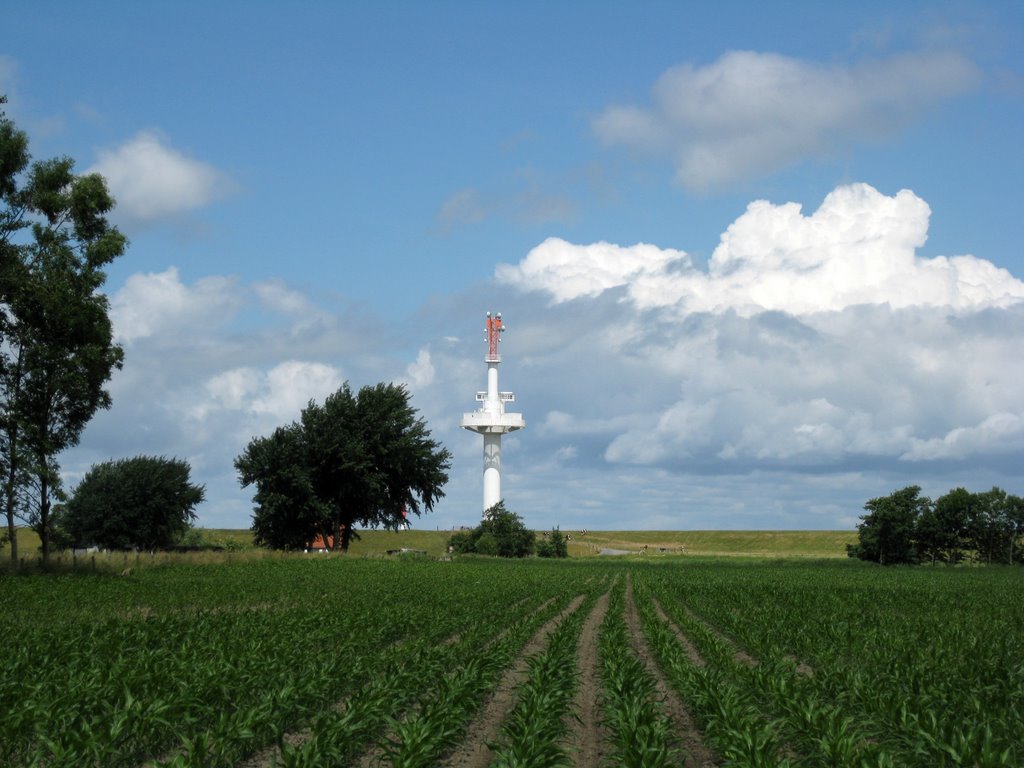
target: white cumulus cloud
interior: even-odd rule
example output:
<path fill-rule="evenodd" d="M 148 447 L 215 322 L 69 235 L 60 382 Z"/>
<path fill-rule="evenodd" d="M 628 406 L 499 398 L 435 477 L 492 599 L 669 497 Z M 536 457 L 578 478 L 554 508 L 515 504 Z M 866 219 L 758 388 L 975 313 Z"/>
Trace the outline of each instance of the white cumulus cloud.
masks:
<path fill-rule="evenodd" d="M 207 378 L 198 392 L 191 388 L 188 393 L 189 401 L 184 406 L 184 414 L 195 430 L 210 435 L 210 424 L 224 430 L 228 436 L 239 438 L 268 432 L 279 426 L 295 421 L 311 399 L 319 402 L 343 385 L 344 379 L 337 367 L 320 362 L 305 360 L 285 360 L 266 369 L 250 366 L 241 366 L 221 371 Z"/>
<path fill-rule="evenodd" d="M 178 216 L 207 205 L 227 195 L 232 189 L 232 183 L 224 173 L 208 164 L 190 157 L 168 145 L 158 133 L 143 131 L 116 149 L 105 149 L 98 152 L 99 159 L 88 171 L 103 174 L 117 202 L 117 213 L 132 221 L 145 223 Z"/>
<path fill-rule="evenodd" d="M 621 246 L 604 243 L 576 245 L 553 237 L 537 246 L 518 265 L 498 265 L 496 278 L 519 289 L 544 291 L 556 302 L 596 296 L 612 288 L 624 288 L 630 300 L 639 308 L 673 307 L 685 312 L 732 311 L 745 315 L 772 309 L 798 315 L 837 310 L 860 304 L 887 304 L 892 307 L 935 306 L 964 310 L 1006 306 L 1024 300 L 1024 283 L 990 262 L 969 255 L 926 258 L 915 253 L 926 242 L 930 211 L 927 203 L 906 189 L 888 197 L 866 184 L 851 184 L 834 189 L 813 214 L 805 216 L 799 203 L 774 204 L 763 200 L 753 202 L 722 236 L 705 272 L 695 267 L 684 252 L 645 244 Z"/>
<path fill-rule="evenodd" d="M 630 247 L 624 247 L 604 242 L 586 245 L 576 245 L 555 237 L 546 240 L 534 249 L 517 265 L 499 264 L 496 269 L 496 277 L 503 282 L 525 289 L 540 289 L 551 293 L 556 301 L 566 301 L 580 297 L 594 297 L 608 289 L 646 278 L 657 280 L 665 278 L 669 267 L 675 264 L 690 265 L 689 257 L 681 251 L 667 250 L 641 243 Z"/>
<path fill-rule="evenodd" d="M 910 449 L 899 458 L 909 461 L 923 461 L 939 459 L 962 459 L 971 455 L 1010 451 L 1017 452 L 1024 450 L 1024 413 L 1014 413 L 1000 412 L 988 416 L 980 423 L 975 425 L 956 427 L 941 437 L 926 439 L 912 439 Z"/>
<path fill-rule="evenodd" d="M 220 276 L 212 276 L 200 279 L 190 286 L 181 282 L 177 268 L 172 267 L 160 273 L 141 273 L 130 276 L 111 299 L 111 315 L 116 339 L 125 344 L 166 331 L 184 333 L 206 325 L 215 318 L 229 318 L 237 311 L 242 301 L 235 278 Z"/>
<path fill-rule="evenodd" d="M 418 352 L 416 360 L 407 366 L 405 374 L 405 382 L 413 392 L 428 387 L 434 380 L 436 371 L 432 361 L 430 350 L 422 347 Z"/>
<path fill-rule="evenodd" d="M 295 419 L 310 400 L 322 400 L 341 386 L 344 380 L 340 372 L 332 366 L 316 362 L 290 360 L 279 364 L 268 371 L 260 384 L 258 393 L 249 406 L 254 413 L 270 416 L 279 421 Z"/>
<path fill-rule="evenodd" d="M 925 52 L 904 54 L 851 66 L 825 65 L 772 53 L 733 50 L 707 66 L 681 65 L 665 71 L 651 89 L 651 106 L 611 105 L 593 123 L 594 132 L 607 144 L 631 146 L 671 156 L 680 184 L 695 191 L 718 186 L 754 175 L 776 171 L 801 160 L 899 130 L 928 108 L 970 89 L 979 79 L 977 68 L 960 54 L 949 52 Z"/>

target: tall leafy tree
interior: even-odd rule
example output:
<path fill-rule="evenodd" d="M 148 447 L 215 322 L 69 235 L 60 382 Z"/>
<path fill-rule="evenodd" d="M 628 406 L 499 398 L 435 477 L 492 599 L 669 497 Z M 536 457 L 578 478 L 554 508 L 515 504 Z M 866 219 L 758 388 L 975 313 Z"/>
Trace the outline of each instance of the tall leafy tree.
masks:
<path fill-rule="evenodd" d="M 865 510 L 869 513 L 861 517 L 862 522 L 858 525 L 859 541 L 849 552 L 853 556 L 885 565 L 913 563 L 918 561 L 918 550 L 916 538 L 916 528 L 920 515 L 931 507 L 931 499 L 920 495 L 921 487 L 914 485 L 896 491 L 888 496 L 871 499 L 865 505 Z"/>
<path fill-rule="evenodd" d="M 312 453 L 301 424 L 294 423 L 276 429 L 270 436 L 253 439 L 235 463 L 243 486 L 255 485 L 252 531 L 257 544 L 282 549 L 302 549 L 319 535 L 326 542 L 331 539 L 336 527 L 329 504 L 319 497 L 314 483 L 313 468 L 316 458 Z"/>
<path fill-rule="evenodd" d="M 4 507 L 10 542 L 12 560 L 17 561 L 18 555 L 15 518 L 17 491 L 24 477 L 17 460 L 17 422 L 13 413 L 20 383 L 20 349 L 11 344 L 11 339 L 16 323 L 10 303 L 14 297 L 12 288 L 17 282 L 22 264 L 19 234 L 28 224 L 25 220 L 26 205 L 25 194 L 18 181 L 29 164 L 28 137 L 9 120 L 0 107 L 0 459 L 3 471 Z M 0 94 L 0 105 L 6 103 L 6 97 Z"/>
<path fill-rule="evenodd" d="M 49 558 L 51 498 L 59 484 L 57 455 L 75 444 L 97 409 L 109 407 L 111 398 L 105 388 L 113 370 L 122 365 L 123 351 L 113 340 L 107 299 L 100 291 L 105 279 L 104 267 L 124 252 L 128 241 L 105 217 L 115 204 L 101 175 L 76 175 L 70 157 L 29 163 L 27 137 L 0 113 L 0 333 L 0 422 L 6 515 L 12 533 L 16 514 L 28 520 L 40 536 L 44 561 Z M 18 503 L 29 477 L 39 493 L 28 509 Z M 12 558 L 17 558 L 16 546 L 12 546 Z"/>
<path fill-rule="evenodd" d="M 274 547 L 295 548 L 307 545 L 320 535 L 329 546 L 347 550 L 356 526 L 379 526 L 396 528 L 406 522 L 407 515 L 430 511 L 442 496 L 451 454 L 432 438 L 423 419 L 418 418 L 404 386 L 384 383 L 363 387 L 355 394 L 347 382 L 320 405 L 312 402 L 302 411 L 299 421 L 277 429 L 270 437 L 254 438 L 235 462 L 243 488 L 255 484 L 253 529 L 257 542 Z"/>
<path fill-rule="evenodd" d="M 1006 500 L 1006 506 L 1008 521 L 1008 533 L 1007 550 L 1010 563 L 1019 562 L 1024 549 L 1021 540 L 1024 535 L 1024 498 L 1008 493 Z"/>
<path fill-rule="evenodd" d="M 195 521 L 195 507 L 204 499 L 204 488 L 189 482 L 190 466 L 185 460 L 162 457 L 140 456 L 94 465 L 84 476 L 59 514 L 61 526 L 74 545 L 97 545 L 113 549 L 160 549 L 173 546 Z"/>
<path fill-rule="evenodd" d="M 990 491 L 973 494 L 974 501 L 967 527 L 971 544 L 978 559 L 988 563 L 1013 563 L 1014 553 L 1023 524 L 1021 507 L 1024 503 L 1020 498 L 1007 493 L 1002 488 L 994 487 Z"/>
<path fill-rule="evenodd" d="M 967 545 L 968 527 L 976 501 L 976 495 L 961 487 L 953 489 L 936 499 L 933 505 L 923 510 L 917 524 L 917 537 L 921 553 L 933 561 L 939 561 L 952 564 L 960 561 L 963 556 L 963 550 Z"/>

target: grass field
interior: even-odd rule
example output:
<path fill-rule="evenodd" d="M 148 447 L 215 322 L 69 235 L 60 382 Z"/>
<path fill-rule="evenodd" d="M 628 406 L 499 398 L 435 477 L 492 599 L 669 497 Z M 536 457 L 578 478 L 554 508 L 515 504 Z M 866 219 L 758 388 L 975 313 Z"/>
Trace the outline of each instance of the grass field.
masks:
<path fill-rule="evenodd" d="M 569 551 L 572 557 L 598 556 L 602 549 L 622 551 L 645 556 L 674 555 L 839 558 L 846 557 L 846 544 L 857 542 L 856 531 L 588 531 L 585 536 L 578 531 L 563 531 L 571 536 Z M 399 532 L 376 530 L 359 531 L 361 539 L 351 542 L 350 554 L 357 556 L 375 556 L 403 548 L 422 551 L 435 558 L 444 555 L 452 530 L 413 530 Z M 202 529 L 205 541 L 222 545 L 229 544 L 242 549 L 253 547 L 251 532 L 243 529 Z M 29 529 L 19 529 L 19 552 L 27 561 L 37 556 L 38 538 Z M 0 549 L 0 560 L 9 554 L 9 544 Z"/>

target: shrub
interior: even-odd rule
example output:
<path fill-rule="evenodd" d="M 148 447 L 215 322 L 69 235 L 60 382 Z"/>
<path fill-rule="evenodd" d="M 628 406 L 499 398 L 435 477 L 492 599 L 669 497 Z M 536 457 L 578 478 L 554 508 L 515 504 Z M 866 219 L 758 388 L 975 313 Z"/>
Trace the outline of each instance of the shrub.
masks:
<path fill-rule="evenodd" d="M 545 535 L 537 544 L 536 548 L 536 552 L 539 557 L 554 558 L 568 558 L 567 537 L 561 533 L 559 527 L 554 527 L 550 533 Z"/>
<path fill-rule="evenodd" d="M 499 555 L 500 549 L 497 538 L 491 533 L 485 532 L 475 542 L 474 550 L 477 554 L 495 556 Z"/>
<path fill-rule="evenodd" d="M 451 537 L 449 544 L 454 552 L 462 554 L 472 553 L 497 555 L 504 557 L 526 557 L 534 553 L 535 533 L 527 529 L 518 515 L 506 509 L 502 501 L 485 511 L 483 520 L 479 526 L 468 532 L 458 532 Z"/>

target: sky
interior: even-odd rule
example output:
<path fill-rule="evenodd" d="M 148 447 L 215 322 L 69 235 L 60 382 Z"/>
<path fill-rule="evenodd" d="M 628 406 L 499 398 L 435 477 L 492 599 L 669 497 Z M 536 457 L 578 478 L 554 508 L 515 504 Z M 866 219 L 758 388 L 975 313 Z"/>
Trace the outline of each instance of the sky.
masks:
<path fill-rule="evenodd" d="M 233 463 L 249 442 L 297 419 L 302 408 L 342 386 L 402 382 L 434 436 L 453 454 L 444 498 L 413 527 L 475 525 L 482 505 L 482 438 L 457 426 L 486 384 L 484 312 L 501 311 L 506 321 L 499 386 L 514 393 L 528 427 L 503 438 L 502 496 L 530 527 L 570 530 L 853 529 L 867 500 L 913 484 L 934 498 L 955 487 L 1024 493 L 1024 204 L 1024 5 L 1017 2 L 433 2 L 41 2 L 5 8 L 0 75 L 8 116 L 29 134 L 33 157 L 72 156 L 79 172 L 102 172 L 118 202 L 111 219 L 131 239 L 127 253 L 110 267 L 105 289 L 125 363 L 108 384 L 113 401 L 59 460 L 69 490 L 94 463 L 141 454 L 185 458 L 207 493 L 197 523 L 214 529 L 250 526 L 253 488 L 241 488 Z"/>

